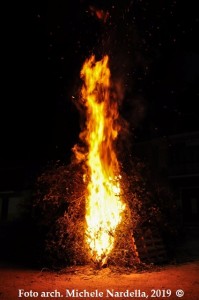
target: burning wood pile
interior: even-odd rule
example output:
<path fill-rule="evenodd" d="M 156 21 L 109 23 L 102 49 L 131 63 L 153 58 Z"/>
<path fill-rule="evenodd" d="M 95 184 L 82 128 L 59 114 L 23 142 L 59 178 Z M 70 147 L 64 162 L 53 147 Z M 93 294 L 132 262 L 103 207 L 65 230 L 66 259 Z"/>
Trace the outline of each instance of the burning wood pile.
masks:
<path fill-rule="evenodd" d="M 64 215 L 57 220 L 50 235 L 56 234 L 53 232 L 64 227 L 63 232 L 58 239 L 65 239 L 67 245 L 65 251 L 71 254 L 67 256 L 70 263 L 82 263 L 90 261 L 99 266 L 106 265 L 108 261 L 117 259 L 130 260 L 134 261 L 134 256 L 130 237 L 133 217 L 129 206 L 124 195 L 124 188 L 122 171 L 116 155 L 115 143 L 121 128 L 119 119 L 117 94 L 112 89 L 110 70 L 108 64 L 108 56 L 104 56 L 101 61 L 96 61 L 93 54 L 84 64 L 81 71 L 81 77 L 83 81 L 79 103 L 83 107 L 86 117 L 85 127 L 79 136 L 83 146 L 75 145 L 73 149 L 75 158 L 69 167 L 59 167 L 59 179 L 54 174 L 50 180 L 61 180 L 60 184 L 65 190 L 65 194 L 64 198 L 60 198 L 63 192 L 53 190 L 53 181 L 49 191 L 39 203 L 43 207 L 49 205 L 49 201 L 53 194 L 52 209 L 52 220 L 54 219 L 53 210 L 60 209 L 64 210 Z M 41 176 L 39 180 L 41 183 L 45 178 Z M 52 248 L 52 244 L 47 246 Z"/>
<path fill-rule="evenodd" d="M 140 163 L 128 162 L 128 174 L 124 171 L 122 163 L 118 161 L 116 149 L 116 142 L 121 130 L 121 125 L 119 115 L 117 94 L 111 81 L 111 75 L 108 63 L 108 56 L 104 56 L 101 61 L 96 61 L 94 54 L 84 62 L 81 72 L 83 83 L 78 103 L 85 114 L 85 123 L 80 136 L 80 142 L 72 148 L 74 157 L 69 166 L 57 165 L 43 174 L 38 179 L 38 191 L 36 203 L 36 215 L 43 225 L 46 240 L 45 251 L 45 258 L 53 265 L 87 264 L 92 263 L 99 268 L 108 264 L 124 266 L 133 266 L 140 261 L 135 248 L 132 243 L 132 232 L 148 218 L 149 222 L 161 213 L 157 206 L 151 205 L 153 196 L 146 188 L 145 182 L 137 170 L 142 168 Z"/>

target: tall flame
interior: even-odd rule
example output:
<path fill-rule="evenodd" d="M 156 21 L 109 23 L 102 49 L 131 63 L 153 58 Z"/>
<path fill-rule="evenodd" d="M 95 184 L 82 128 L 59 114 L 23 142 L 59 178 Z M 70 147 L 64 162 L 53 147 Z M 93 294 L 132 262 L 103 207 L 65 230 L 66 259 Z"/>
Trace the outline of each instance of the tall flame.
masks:
<path fill-rule="evenodd" d="M 89 246 L 92 258 L 96 262 L 104 264 L 114 245 L 115 235 L 115 231 L 122 218 L 122 213 L 125 208 L 125 205 L 120 198 L 120 183 L 119 166 L 114 148 L 114 140 L 117 138 L 120 128 L 117 121 L 118 117 L 118 105 L 116 99 L 111 98 L 110 85 L 110 70 L 108 66 L 108 56 L 104 56 L 101 61 L 95 61 L 95 57 L 93 54 L 84 64 L 81 71 L 81 78 L 85 81 L 81 91 L 84 104 L 86 108 L 86 129 L 80 136 L 88 144 L 88 152 L 86 160 L 89 172 L 89 182 L 87 188 L 88 192 L 86 202 L 86 229 L 85 236 L 86 242 Z"/>

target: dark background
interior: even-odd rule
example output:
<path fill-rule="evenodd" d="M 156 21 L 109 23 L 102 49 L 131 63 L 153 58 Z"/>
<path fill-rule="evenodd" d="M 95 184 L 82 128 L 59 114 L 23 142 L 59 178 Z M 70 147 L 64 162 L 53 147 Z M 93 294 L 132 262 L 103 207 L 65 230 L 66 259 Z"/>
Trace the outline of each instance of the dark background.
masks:
<path fill-rule="evenodd" d="M 105 53 L 109 53 L 112 73 L 123 80 L 125 88 L 124 100 L 121 109 L 121 114 L 129 123 L 134 138 L 133 142 L 179 133 L 199 130 L 198 113 L 198 103 L 199 91 L 198 76 L 199 64 L 198 41 L 198 30 L 199 16 L 194 1 L 185 2 L 180 0 L 172 1 L 168 0 L 138 1 L 61 1 L 31 1 L 27 3 L 8 3 L 2 7 L 3 22 L 2 31 L 2 46 L 3 50 L 2 59 L 1 122 L 1 153 L 0 162 L 3 170 L 14 166 L 27 168 L 27 175 L 46 164 L 50 160 L 62 159 L 70 161 L 71 147 L 77 142 L 80 129 L 78 112 L 72 101 L 72 96 L 77 96 L 80 85 L 79 73 L 83 62 L 92 52 L 100 58 Z M 90 5 L 109 12 L 109 18 L 105 24 L 91 13 Z"/>
<path fill-rule="evenodd" d="M 152 166 L 155 166 L 153 172 L 159 180 L 167 180 L 180 201 L 182 219 L 178 225 L 193 222 L 197 223 L 194 229 L 189 227 L 181 236 L 190 238 L 190 231 L 194 237 L 188 247 L 192 257 L 191 249 L 198 253 L 198 241 L 196 246 L 196 237 L 198 238 L 198 216 L 199 212 L 198 189 L 198 133 L 199 66 L 198 31 L 199 17 L 196 1 L 166 0 L 145 0 L 91 1 L 79 0 L 36 1 L 9 2 L 1 4 L 2 23 L 1 46 L 1 90 L 0 113 L 0 194 L 1 205 L 0 230 L 1 247 L 0 256 L 10 261 L 15 257 L 17 261 L 26 259 L 30 263 L 33 250 L 36 254 L 35 243 L 41 249 L 37 232 L 29 214 L 21 218 L 17 200 L 24 202 L 32 211 L 31 200 L 35 190 L 36 179 L 51 161 L 59 160 L 69 162 L 73 145 L 77 143 L 80 130 L 80 115 L 74 103 L 78 97 L 81 82 L 79 74 L 84 61 L 93 53 L 100 59 L 105 54 L 109 54 L 112 77 L 123 82 L 124 92 L 123 102 L 120 108 L 120 115 L 128 122 L 130 134 L 127 141 L 123 139 L 124 144 L 132 144 L 132 154 L 137 144 L 143 152 L 148 151 Z M 96 18 L 95 7 L 101 9 L 110 16 L 105 21 Z M 156 138 L 163 138 L 159 143 L 153 142 Z M 179 248 L 184 255 L 185 251 L 180 244 Z M 166 150 L 170 156 L 167 164 L 167 157 Z M 177 139 L 170 137 L 176 135 Z"/>

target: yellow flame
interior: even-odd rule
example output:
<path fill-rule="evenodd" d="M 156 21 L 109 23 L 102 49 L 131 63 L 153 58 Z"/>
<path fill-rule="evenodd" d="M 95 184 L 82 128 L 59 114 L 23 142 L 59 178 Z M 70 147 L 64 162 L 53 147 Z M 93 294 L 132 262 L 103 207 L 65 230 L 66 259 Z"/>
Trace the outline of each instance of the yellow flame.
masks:
<path fill-rule="evenodd" d="M 122 218 L 122 213 L 125 207 L 120 198 L 120 183 L 119 166 L 114 148 L 114 141 L 117 137 L 120 128 L 117 121 L 118 117 L 118 105 L 115 99 L 111 99 L 110 90 L 110 70 L 108 66 L 108 56 L 104 56 L 101 61 L 95 61 L 94 55 L 84 62 L 81 72 L 81 78 L 85 81 L 81 91 L 84 104 L 86 108 L 86 130 L 79 136 L 84 139 L 88 146 L 87 163 L 89 171 L 88 195 L 86 201 L 86 220 L 87 226 L 85 234 L 86 242 L 89 246 L 92 258 L 95 262 L 105 263 L 107 258 L 114 246 L 115 231 Z"/>

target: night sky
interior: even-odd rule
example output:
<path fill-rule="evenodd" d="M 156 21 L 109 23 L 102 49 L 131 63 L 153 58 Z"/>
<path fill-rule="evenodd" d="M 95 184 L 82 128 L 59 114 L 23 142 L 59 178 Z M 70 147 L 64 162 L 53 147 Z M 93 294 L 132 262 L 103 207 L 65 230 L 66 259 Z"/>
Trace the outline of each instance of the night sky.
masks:
<path fill-rule="evenodd" d="M 129 122 L 131 130 L 136 140 L 150 139 L 159 136 L 182 133 L 199 130 L 198 114 L 199 86 L 199 70 L 198 33 L 199 16 L 195 1 L 165 0 L 127 1 L 123 0 L 115 1 L 71 1 L 62 0 L 58 1 L 48 1 L 44 4 L 40 1 L 30 1 L 15 4 L 9 3 L 2 10 L 3 18 L 3 49 L 4 53 L 1 57 L 3 63 L 1 101 L 1 163 L 2 167 L 32 165 L 44 165 L 50 159 L 62 159 L 69 160 L 71 147 L 77 142 L 80 129 L 78 112 L 72 101 L 72 97 L 77 97 L 80 85 L 79 73 L 83 62 L 92 53 L 96 54 L 97 58 L 101 58 L 103 54 L 109 53 L 112 75 L 122 80 L 125 88 L 123 104 L 120 108 L 121 115 Z M 102 9 L 108 16 L 106 22 L 98 19 L 95 14 L 95 8 Z"/>

